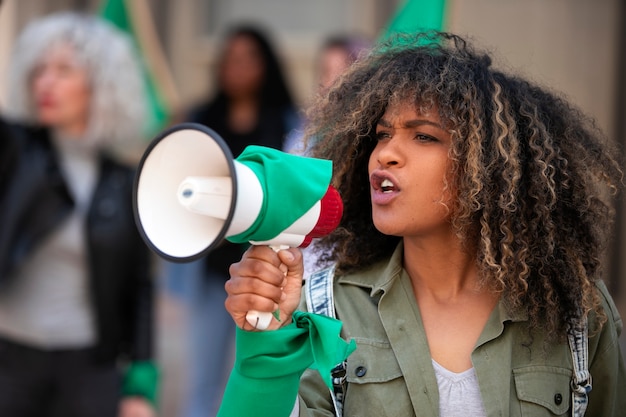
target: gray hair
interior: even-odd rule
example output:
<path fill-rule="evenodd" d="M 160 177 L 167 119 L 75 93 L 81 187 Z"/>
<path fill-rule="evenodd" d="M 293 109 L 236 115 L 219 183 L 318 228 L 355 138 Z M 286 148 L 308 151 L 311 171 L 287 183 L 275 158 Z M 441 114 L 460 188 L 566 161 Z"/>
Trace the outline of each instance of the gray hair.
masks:
<path fill-rule="evenodd" d="M 9 67 L 9 84 L 6 116 L 24 123 L 32 124 L 37 122 L 35 105 L 31 92 L 30 82 L 33 72 L 45 52 L 51 47 L 60 43 L 66 43 L 72 46 L 77 60 L 86 69 L 91 90 L 90 112 L 85 140 L 99 146 L 112 145 L 121 141 L 142 139 L 147 104 L 141 69 L 141 64 L 128 37 L 110 23 L 99 18 L 74 12 L 60 12 L 29 22 L 16 41 Z"/>

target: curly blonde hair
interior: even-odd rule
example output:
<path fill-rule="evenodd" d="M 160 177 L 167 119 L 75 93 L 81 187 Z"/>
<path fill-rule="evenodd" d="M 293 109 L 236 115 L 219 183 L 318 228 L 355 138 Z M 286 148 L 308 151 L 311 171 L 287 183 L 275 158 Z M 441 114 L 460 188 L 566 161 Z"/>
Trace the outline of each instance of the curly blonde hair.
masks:
<path fill-rule="evenodd" d="M 442 122 L 451 133 L 450 168 L 446 183 L 456 194 L 454 206 L 450 207 L 453 226 L 467 249 L 474 253 L 482 282 L 501 295 L 508 308 L 526 310 L 532 326 L 544 328 L 548 333 L 563 336 L 600 303 L 594 282 L 601 278 L 603 251 L 610 239 L 614 210 L 610 199 L 622 185 L 619 150 L 605 137 L 592 120 L 560 96 L 517 76 L 506 74 L 493 68 L 490 56 L 473 48 L 461 37 L 451 34 L 430 32 L 411 37 L 402 37 L 381 45 L 351 68 L 334 88 L 318 98 L 307 113 L 310 122 L 306 134 L 314 156 L 334 160 L 334 183 L 344 200 L 345 210 L 340 226 L 334 233 L 319 241 L 324 260 L 334 260 L 340 273 L 356 271 L 389 256 L 401 238 L 382 234 L 373 226 L 367 169 L 369 156 L 375 145 L 375 126 L 391 102 L 413 103 L 417 109 L 437 108 Z"/>

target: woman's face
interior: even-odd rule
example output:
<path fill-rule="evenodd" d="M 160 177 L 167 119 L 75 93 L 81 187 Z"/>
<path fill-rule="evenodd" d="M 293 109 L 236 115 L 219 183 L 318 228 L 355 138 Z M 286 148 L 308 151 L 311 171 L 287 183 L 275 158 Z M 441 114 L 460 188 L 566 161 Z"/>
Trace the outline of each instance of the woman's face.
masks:
<path fill-rule="evenodd" d="M 421 114 L 410 104 L 390 105 L 376 127 L 377 144 L 369 159 L 369 171 L 373 221 L 376 228 L 384 234 L 407 237 L 422 237 L 440 233 L 450 234 L 449 212 L 450 191 L 445 189 L 445 178 L 448 167 L 448 151 L 451 145 L 450 133 L 443 129 L 436 108 Z"/>
<path fill-rule="evenodd" d="M 34 103 L 36 107 L 38 121 L 44 125 L 65 132 L 66 134 L 78 136 L 84 133 L 88 124 L 89 106 L 91 95 L 87 72 L 76 60 L 73 48 L 67 44 L 59 44 L 47 51 L 35 69 L 31 79 L 31 89 Z"/>
<path fill-rule="evenodd" d="M 263 57 L 255 41 L 250 37 L 243 35 L 239 35 L 229 40 L 226 47 L 221 66 L 221 86 L 224 92 L 230 97 L 241 97 L 254 96 L 259 92 L 265 76 L 265 66 Z"/>

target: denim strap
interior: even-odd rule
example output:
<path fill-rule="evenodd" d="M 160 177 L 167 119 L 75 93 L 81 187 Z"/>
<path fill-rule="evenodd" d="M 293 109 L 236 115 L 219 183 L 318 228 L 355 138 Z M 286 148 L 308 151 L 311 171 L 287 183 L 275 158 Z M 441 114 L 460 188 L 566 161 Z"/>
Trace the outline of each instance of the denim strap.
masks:
<path fill-rule="evenodd" d="M 588 370 L 588 334 L 587 336 L 588 326 L 586 317 L 581 325 L 568 335 L 568 339 L 572 356 L 574 371 L 571 383 L 572 399 L 572 417 L 583 417 L 587 408 L 588 400 L 588 394 L 592 388 L 592 378 Z"/>
<path fill-rule="evenodd" d="M 330 317 L 335 318 L 335 313 L 333 291 L 333 280 L 335 267 L 333 266 L 323 269 L 312 274 L 305 282 L 305 293 L 307 308 L 310 312 Z M 331 372 L 333 388 L 330 392 L 333 402 L 335 410 L 335 415 L 338 417 L 342 416 L 344 394 L 346 387 L 346 372 L 347 364 L 344 360 L 336 366 Z"/>

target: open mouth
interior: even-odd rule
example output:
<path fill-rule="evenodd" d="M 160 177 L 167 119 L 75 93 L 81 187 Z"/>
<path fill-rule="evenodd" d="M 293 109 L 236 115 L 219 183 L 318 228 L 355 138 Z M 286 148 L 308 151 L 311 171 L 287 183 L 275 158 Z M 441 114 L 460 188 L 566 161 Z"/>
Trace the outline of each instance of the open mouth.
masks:
<path fill-rule="evenodd" d="M 381 182 L 380 187 L 381 191 L 384 193 L 391 193 L 394 191 L 395 187 L 393 183 L 388 179 L 385 179 Z"/>
<path fill-rule="evenodd" d="M 373 189 L 378 192 L 385 194 L 393 193 L 399 191 L 399 187 L 395 184 L 394 180 L 387 175 L 383 173 L 373 173 L 370 180 Z"/>
<path fill-rule="evenodd" d="M 397 198 L 400 193 L 400 188 L 395 181 L 397 180 L 391 174 L 381 170 L 377 170 L 372 173 L 370 179 L 372 204 L 376 206 L 385 206 L 390 204 Z"/>

